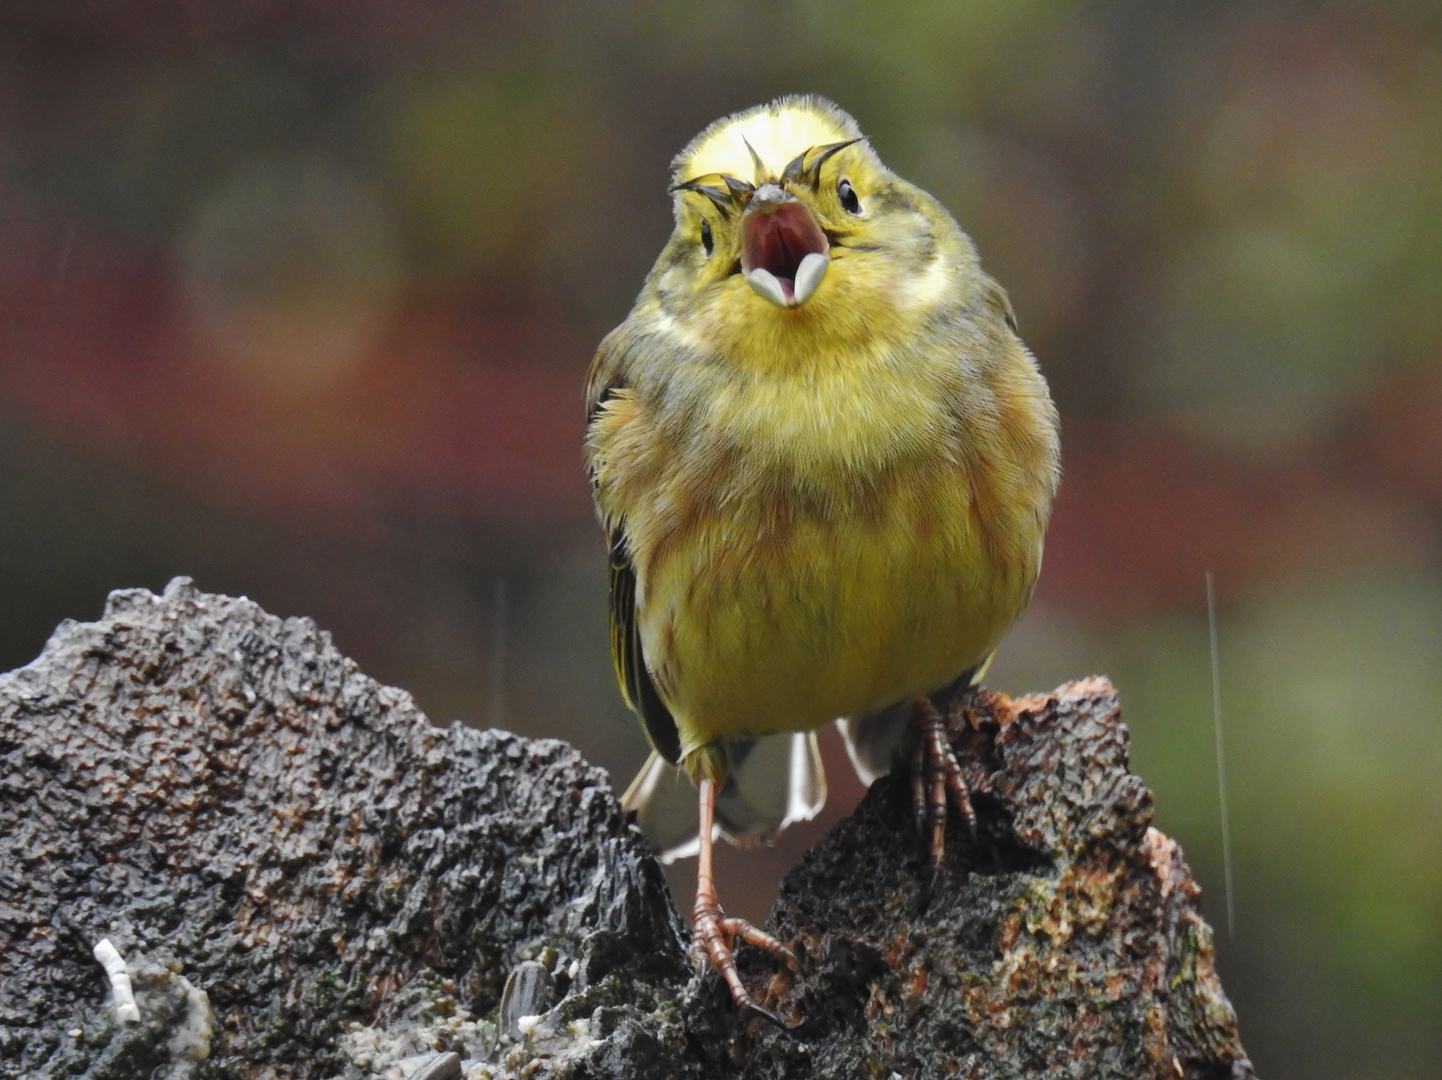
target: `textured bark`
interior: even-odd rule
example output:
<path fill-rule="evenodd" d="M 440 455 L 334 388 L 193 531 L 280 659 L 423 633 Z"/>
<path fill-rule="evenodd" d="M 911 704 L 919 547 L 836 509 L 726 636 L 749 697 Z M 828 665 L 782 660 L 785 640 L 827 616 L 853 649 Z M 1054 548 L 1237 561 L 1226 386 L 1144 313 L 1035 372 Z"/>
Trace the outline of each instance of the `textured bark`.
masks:
<path fill-rule="evenodd" d="M 1115 691 L 1102 679 L 1068 685 L 1052 696 L 1013 701 L 979 692 L 951 717 L 982 826 L 976 842 L 953 826 L 946 863 L 925 904 L 924 850 L 912 831 L 906 782 L 887 778 L 785 881 L 769 926 L 802 954 L 802 975 L 778 978 L 769 959 L 742 950 L 743 977 L 797 1027 L 788 1033 L 736 1012 L 714 974 L 696 978 L 685 961 L 685 934 L 657 866 L 620 810 L 604 776 L 562 742 L 429 724 L 406 694 L 365 678 L 308 619 L 274 619 L 250 601 L 203 594 L 180 578 L 160 598 L 140 589 L 114 593 L 99 623 L 61 625 L 37 661 L 0 679 L 0 1077 L 548 1077 L 848 1077 L 868 1076 L 1245 1078 L 1252 1075 L 1212 963 L 1211 938 L 1178 847 L 1149 826 L 1152 796 L 1128 768 Z M 142 1020 L 124 1024 L 93 947 L 108 938 L 126 960 Z"/>

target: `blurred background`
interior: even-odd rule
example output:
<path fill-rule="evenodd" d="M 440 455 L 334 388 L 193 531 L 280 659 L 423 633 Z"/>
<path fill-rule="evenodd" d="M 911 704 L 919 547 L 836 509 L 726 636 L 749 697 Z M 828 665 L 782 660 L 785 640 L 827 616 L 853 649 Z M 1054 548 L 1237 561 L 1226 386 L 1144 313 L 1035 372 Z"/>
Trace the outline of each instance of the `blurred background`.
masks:
<path fill-rule="evenodd" d="M 886 162 L 949 204 L 1011 296 L 1063 411 L 1066 474 L 1036 603 L 1003 648 L 990 684 L 1016 693 L 1103 671 L 1121 686 L 1137 769 L 1156 790 L 1158 826 L 1181 840 L 1199 880 L 1246 1047 L 1267 1079 L 1442 1076 L 1442 10 L 1426 2 L 1154 4 L 1142 0 L 767 4 L 201 0 L 9 0 L 0 11 L 0 671 L 30 661 L 61 617 L 96 618 L 108 590 L 192 574 L 204 589 L 249 595 L 275 613 L 313 615 L 372 676 L 411 690 L 432 717 L 570 738 L 624 787 L 645 750 L 613 684 L 607 652 L 604 551 L 581 470 L 582 378 L 596 341 L 621 319 L 670 229 L 667 161 L 709 120 L 784 92 L 819 91 L 854 112 Z M 1227 929 L 1204 585 L 1217 575 L 1236 922 Z M 824 821 L 721 867 L 727 907 L 756 918 Z M 861 795 L 831 743 L 834 821 Z"/>

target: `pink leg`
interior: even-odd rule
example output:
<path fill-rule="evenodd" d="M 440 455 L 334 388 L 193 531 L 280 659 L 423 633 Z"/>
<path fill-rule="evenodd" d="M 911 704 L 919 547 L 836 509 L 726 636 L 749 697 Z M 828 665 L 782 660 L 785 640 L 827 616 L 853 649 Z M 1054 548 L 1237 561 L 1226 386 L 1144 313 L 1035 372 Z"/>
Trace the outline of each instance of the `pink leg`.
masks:
<path fill-rule="evenodd" d="M 708 963 L 723 975 L 736 1004 L 769 1020 L 783 1028 L 788 1027 L 778 1016 L 758 1004 L 750 995 L 740 980 L 734 957 L 734 945 L 736 937 L 777 955 L 794 971 L 799 967 L 796 956 L 778 941 L 743 919 L 726 917 L 720 906 L 713 875 L 712 839 L 716 789 L 713 781 L 704 778 L 699 784 L 700 806 L 700 825 L 697 893 L 695 903 L 691 950 L 696 963 Z"/>

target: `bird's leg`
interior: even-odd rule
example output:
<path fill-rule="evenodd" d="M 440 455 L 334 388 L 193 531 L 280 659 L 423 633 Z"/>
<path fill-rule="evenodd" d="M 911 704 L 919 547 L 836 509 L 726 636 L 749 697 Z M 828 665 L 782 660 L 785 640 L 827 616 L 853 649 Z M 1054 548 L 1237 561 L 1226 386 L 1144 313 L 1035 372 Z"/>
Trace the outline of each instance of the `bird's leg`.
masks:
<path fill-rule="evenodd" d="M 734 957 L 734 942 L 738 938 L 778 956 L 794 971 L 798 966 L 796 956 L 778 941 L 743 919 L 726 917 L 720 906 L 713 875 L 713 831 L 716 790 L 713 780 L 703 779 L 699 783 L 700 819 L 697 892 L 695 902 L 691 949 L 693 962 L 698 968 L 707 963 L 719 971 L 726 983 L 737 1006 L 748 1009 L 783 1028 L 788 1027 L 778 1016 L 758 1004 L 750 995 L 740 980 Z"/>
<path fill-rule="evenodd" d="M 925 839 L 929 833 L 929 856 L 933 873 L 940 866 L 944 852 L 945 829 L 949 802 L 963 815 L 974 838 L 977 832 L 976 817 L 959 763 L 949 743 L 945 721 L 928 697 L 922 696 L 914 699 L 912 721 L 914 731 L 911 776 L 914 813 L 918 830 Z"/>

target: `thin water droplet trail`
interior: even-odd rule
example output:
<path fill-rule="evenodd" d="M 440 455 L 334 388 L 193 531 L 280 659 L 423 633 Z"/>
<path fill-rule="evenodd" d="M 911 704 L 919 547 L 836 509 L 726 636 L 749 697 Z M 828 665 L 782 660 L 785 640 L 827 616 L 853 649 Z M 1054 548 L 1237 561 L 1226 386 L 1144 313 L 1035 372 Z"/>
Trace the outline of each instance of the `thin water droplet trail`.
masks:
<path fill-rule="evenodd" d="M 1219 797 L 1228 939 L 1234 939 L 1234 897 L 1223 736 L 1223 722 L 1215 591 L 1213 574 L 1209 571 L 1205 574 L 1208 616 L 1215 747 Z"/>

